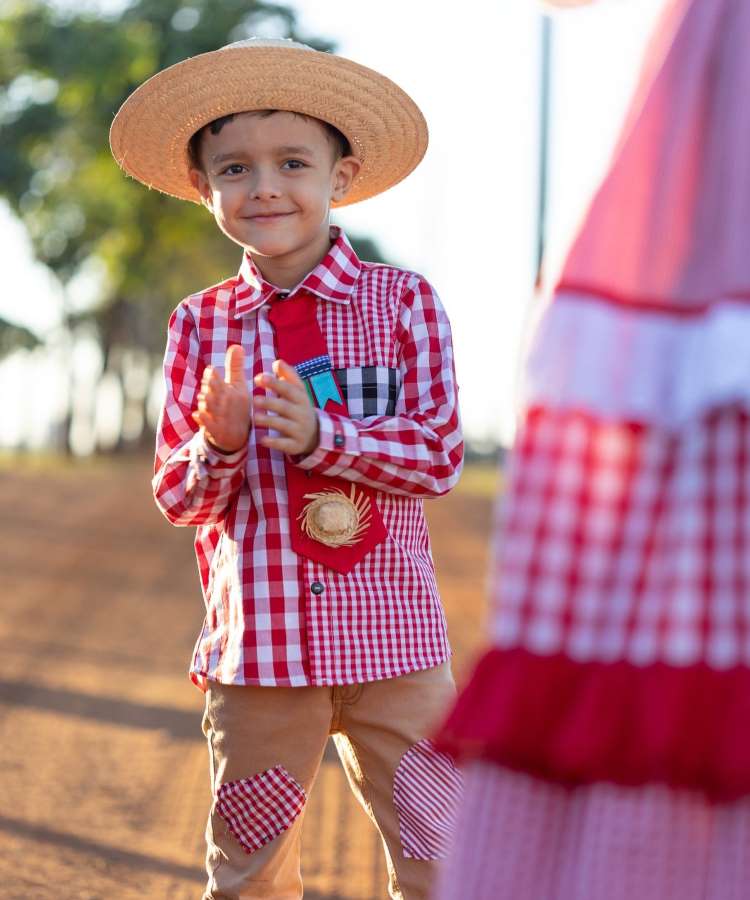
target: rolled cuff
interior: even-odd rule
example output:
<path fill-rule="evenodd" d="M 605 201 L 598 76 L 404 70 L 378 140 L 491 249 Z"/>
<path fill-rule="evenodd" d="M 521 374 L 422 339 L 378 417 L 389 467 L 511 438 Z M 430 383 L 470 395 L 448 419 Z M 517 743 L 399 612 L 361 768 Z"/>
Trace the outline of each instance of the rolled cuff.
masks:
<path fill-rule="evenodd" d="M 189 443 L 190 470 L 189 489 L 194 484 L 207 478 L 220 479 L 232 476 L 243 467 L 248 451 L 247 444 L 233 453 L 224 453 L 215 448 L 207 441 L 203 432 L 199 430 Z"/>
<path fill-rule="evenodd" d="M 349 418 L 317 409 L 319 432 L 319 442 L 317 448 L 311 453 L 294 461 L 300 468 L 330 475 L 336 475 L 350 467 L 353 461 L 361 455 L 359 432 L 353 421 Z"/>

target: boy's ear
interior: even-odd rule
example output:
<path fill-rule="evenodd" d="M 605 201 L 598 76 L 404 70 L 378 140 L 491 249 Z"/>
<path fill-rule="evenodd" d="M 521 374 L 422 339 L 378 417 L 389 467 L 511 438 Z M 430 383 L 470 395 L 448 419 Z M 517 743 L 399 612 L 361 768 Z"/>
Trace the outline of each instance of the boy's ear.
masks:
<path fill-rule="evenodd" d="M 189 176 L 191 183 L 201 195 L 201 200 L 204 206 L 213 214 L 212 192 L 206 175 L 198 169 L 190 168 L 189 172 Z"/>
<path fill-rule="evenodd" d="M 348 192 L 361 167 L 361 161 L 353 156 L 346 156 L 337 160 L 332 175 L 332 184 L 331 201 L 340 201 Z"/>

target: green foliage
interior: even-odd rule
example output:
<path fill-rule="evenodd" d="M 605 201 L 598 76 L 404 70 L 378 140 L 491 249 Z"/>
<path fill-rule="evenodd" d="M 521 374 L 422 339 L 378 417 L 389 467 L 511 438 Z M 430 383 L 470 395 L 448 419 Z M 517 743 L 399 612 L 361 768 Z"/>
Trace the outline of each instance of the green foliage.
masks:
<path fill-rule="evenodd" d="M 293 10 L 284 5 L 244 0 L 136 0 L 115 15 L 60 9 L 40 0 L 5 1 L 0 12 L 0 191 L 29 232 L 36 256 L 66 284 L 93 259 L 103 274 L 95 316 L 106 351 L 115 343 L 135 343 L 158 354 L 162 351 L 167 314 L 183 296 L 226 277 L 238 268 L 239 249 L 220 234 L 208 213 L 202 208 L 149 191 L 123 175 L 109 153 L 108 132 L 114 114 L 131 91 L 153 73 L 181 59 L 257 33 L 300 39 L 326 50 L 330 45 L 296 34 Z"/>
<path fill-rule="evenodd" d="M 0 359 L 19 349 L 25 349 L 30 350 L 35 348 L 40 342 L 38 338 L 29 330 L 20 326 L 10 323 L 0 317 Z"/>
<path fill-rule="evenodd" d="M 369 237 L 359 235 L 359 236 L 346 233 L 356 254 L 361 260 L 378 263 L 393 264 L 384 257 L 380 248 L 376 241 Z"/>

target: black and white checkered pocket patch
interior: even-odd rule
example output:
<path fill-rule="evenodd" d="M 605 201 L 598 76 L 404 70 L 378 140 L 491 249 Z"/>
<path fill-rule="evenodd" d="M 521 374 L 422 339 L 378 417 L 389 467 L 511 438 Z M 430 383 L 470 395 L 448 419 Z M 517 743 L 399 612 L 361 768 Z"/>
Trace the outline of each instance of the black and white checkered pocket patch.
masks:
<path fill-rule="evenodd" d="M 399 374 L 397 369 L 383 366 L 366 366 L 334 370 L 335 374 L 345 398 L 350 417 L 358 419 L 376 416 L 394 416 L 399 389 Z"/>

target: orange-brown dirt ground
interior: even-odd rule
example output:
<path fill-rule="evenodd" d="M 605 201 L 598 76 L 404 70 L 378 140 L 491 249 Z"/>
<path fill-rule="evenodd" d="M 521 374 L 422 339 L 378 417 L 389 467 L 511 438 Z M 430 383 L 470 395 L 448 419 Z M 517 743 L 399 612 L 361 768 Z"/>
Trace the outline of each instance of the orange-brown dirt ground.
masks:
<path fill-rule="evenodd" d="M 0 897 L 9 900 L 123 900 L 130 898 L 192 900 L 201 896 L 204 823 L 210 799 L 206 750 L 200 728 L 202 696 L 186 677 L 187 664 L 202 618 L 202 605 L 192 547 L 192 529 L 173 529 L 158 513 L 150 496 L 150 462 L 143 459 L 43 465 L 10 460 L 0 466 L 0 584 Z M 469 469 L 452 495 L 427 503 L 434 552 L 454 650 L 454 670 L 460 683 L 482 641 L 488 534 L 495 478 L 490 470 Z M 327 752 L 306 816 L 303 858 L 306 897 L 310 900 L 379 900 L 387 897 L 382 851 L 375 831 L 349 792 L 334 752 Z"/>

